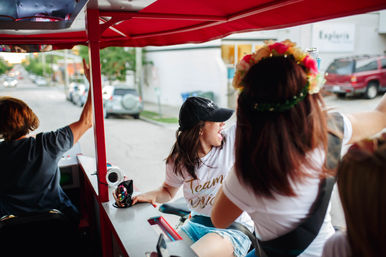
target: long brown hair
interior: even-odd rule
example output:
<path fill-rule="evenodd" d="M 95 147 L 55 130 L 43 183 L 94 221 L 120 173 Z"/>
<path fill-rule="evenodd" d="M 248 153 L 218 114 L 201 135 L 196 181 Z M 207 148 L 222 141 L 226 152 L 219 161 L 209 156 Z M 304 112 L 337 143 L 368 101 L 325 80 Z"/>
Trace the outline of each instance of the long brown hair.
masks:
<path fill-rule="evenodd" d="M 177 130 L 176 135 L 176 141 L 173 146 L 170 154 L 166 159 L 166 163 L 170 162 L 174 164 L 174 168 L 173 170 L 176 175 L 181 175 L 183 178 L 183 169 L 185 168 L 188 173 L 195 179 L 197 179 L 195 172 L 196 168 L 197 168 L 201 165 L 201 161 L 198 153 L 200 146 L 200 141 L 199 139 L 200 131 L 203 127 L 205 123 L 204 121 L 200 121 L 193 127 L 187 130 Z"/>
<path fill-rule="evenodd" d="M 21 100 L 11 97 L 0 97 L 0 138 L 4 138 L 5 141 L 15 140 L 22 136 L 26 135 L 31 131 L 35 130 L 39 125 L 39 119 L 26 103 Z"/>
<path fill-rule="evenodd" d="M 386 256 L 386 185 L 386 133 L 383 138 L 371 141 L 364 140 L 354 145 L 348 151 L 338 166 L 337 181 L 339 193 L 343 208 L 347 227 L 347 234 L 351 250 L 351 257 L 363 257 Z"/>
<path fill-rule="evenodd" d="M 310 175 L 300 166 L 311 167 L 316 166 L 305 155 L 317 147 L 327 148 L 327 134 L 326 115 L 322 107 L 324 103 L 322 97 L 318 94 L 308 95 L 300 102 L 285 112 L 258 112 L 252 108 L 256 103 L 272 103 L 283 102 L 296 96 L 306 86 L 307 80 L 305 73 L 292 57 L 277 56 L 264 59 L 252 66 L 243 79 L 244 88 L 238 97 L 236 140 L 235 145 L 236 158 L 235 167 L 239 179 L 252 188 L 255 194 L 273 198 L 275 193 L 287 196 L 296 196 L 295 192 L 291 186 L 291 181 L 298 182 Z M 323 168 L 319 176 L 323 175 L 328 171 Z"/>

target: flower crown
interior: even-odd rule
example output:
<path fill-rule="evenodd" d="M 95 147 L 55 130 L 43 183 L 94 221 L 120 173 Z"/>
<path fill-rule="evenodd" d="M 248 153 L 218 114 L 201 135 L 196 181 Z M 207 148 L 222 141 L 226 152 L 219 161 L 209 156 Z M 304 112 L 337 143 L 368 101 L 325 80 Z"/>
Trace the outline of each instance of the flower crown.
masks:
<path fill-rule="evenodd" d="M 240 62 L 236 66 L 236 71 L 232 83 L 234 88 L 241 91 L 244 87 L 242 81 L 245 76 L 251 67 L 263 59 L 275 56 L 282 56 L 286 57 L 292 55 L 297 63 L 304 68 L 307 75 L 307 83 L 298 95 L 292 97 L 292 98 L 280 103 L 254 103 L 252 107 L 258 111 L 274 111 L 281 112 L 291 108 L 305 98 L 306 94 L 313 94 L 318 93 L 324 82 L 324 78 L 318 72 L 317 62 L 307 53 L 303 52 L 300 48 L 296 47 L 296 44 L 288 40 L 280 42 L 269 41 L 255 52 L 244 56 Z"/>

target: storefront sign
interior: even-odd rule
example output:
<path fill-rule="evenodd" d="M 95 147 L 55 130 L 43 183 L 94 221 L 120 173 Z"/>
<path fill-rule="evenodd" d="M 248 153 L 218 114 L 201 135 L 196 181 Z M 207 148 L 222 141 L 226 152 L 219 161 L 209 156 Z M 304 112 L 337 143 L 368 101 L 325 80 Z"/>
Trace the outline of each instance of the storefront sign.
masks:
<path fill-rule="evenodd" d="M 355 24 L 334 24 L 331 23 L 327 24 L 313 24 L 313 47 L 315 47 L 321 52 L 350 52 L 354 51 L 355 33 Z"/>

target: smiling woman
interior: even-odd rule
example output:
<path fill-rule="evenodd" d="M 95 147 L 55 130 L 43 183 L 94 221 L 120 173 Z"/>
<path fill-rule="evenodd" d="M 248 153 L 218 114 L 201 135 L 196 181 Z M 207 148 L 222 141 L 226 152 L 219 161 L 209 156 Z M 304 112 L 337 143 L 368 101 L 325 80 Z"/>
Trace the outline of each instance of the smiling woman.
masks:
<path fill-rule="evenodd" d="M 133 204 L 139 202 L 164 203 L 172 200 L 181 186 L 183 187 L 184 195 L 195 221 L 190 220 L 183 225 L 181 233 L 188 236 L 194 243 L 191 247 L 198 256 L 244 256 L 249 249 L 251 243 L 248 237 L 238 230 L 226 229 L 216 229 L 207 224 L 202 224 L 197 217 L 205 216 L 208 220 L 215 196 L 234 161 L 233 149 L 235 126 L 223 131 L 224 122 L 230 118 L 233 112 L 232 110 L 218 107 L 213 101 L 200 97 L 189 97 L 181 107 L 179 115 L 179 128 L 176 133 L 176 141 L 166 161 L 166 179 L 160 188 L 134 197 Z M 251 229 L 251 220 L 244 214 L 240 216 L 239 221 Z"/>

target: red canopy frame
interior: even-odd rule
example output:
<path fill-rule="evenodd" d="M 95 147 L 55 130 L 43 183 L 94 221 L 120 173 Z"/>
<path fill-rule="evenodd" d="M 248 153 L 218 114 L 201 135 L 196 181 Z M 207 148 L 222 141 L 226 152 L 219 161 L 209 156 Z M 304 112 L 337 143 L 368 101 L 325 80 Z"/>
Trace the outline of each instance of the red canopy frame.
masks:
<path fill-rule="evenodd" d="M 128 2 L 123 0 L 108 1 L 108 5 L 105 4 L 106 0 L 89 0 L 86 8 L 97 10 L 100 22 L 95 24 L 99 31 L 100 48 L 111 46 L 131 46 L 135 47 L 171 45 L 186 43 L 199 43 L 223 37 L 232 33 L 261 30 L 274 29 L 293 26 L 340 17 L 368 12 L 386 8 L 386 2 L 382 0 L 326 0 L 322 1 L 308 0 L 245 0 L 236 2 L 219 0 L 157 0 L 145 0 L 151 4 L 142 9 L 131 7 L 123 7 Z M 88 45 L 88 35 L 85 27 L 80 26 L 65 30 L 47 31 L 22 31 L 9 33 L 4 31 L 0 19 L 0 34 L 1 44 L 52 44 L 55 49 L 72 48 L 75 44 Z M 20 24 L 15 22 L 15 26 L 20 27 Z M 47 22 L 41 25 L 47 27 Z"/>
<path fill-rule="evenodd" d="M 386 0 L 327 0 L 323 1 L 307 0 L 276 0 L 272 1 L 260 0 L 229 1 L 219 0 L 159 0 L 139 11 L 121 10 L 119 3 L 111 8 L 98 8 L 98 3 L 104 0 L 90 0 L 86 12 L 86 27 L 73 31 L 31 31 L 7 31 L 0 25 L 0 44 L 52 44 L 54 49 L 72 48 L 75 44 L 89 45 L 89 51 L 94 117 L 94 131 L 98 179 L 99 203 L 108 202 L 108 187 L 106 181 L 107 172 L 102 95 L 102 88 L 100 72 L 100 62 L 99 49 L 110 46 L 130 46 L 139 47 L 152 45 L 156 46 L 189 43 L 198 43 L 226 36 L 232 33 L 268 29 L 275 29 L 367 12 L 386 8 Z M 103 256 L 111 256 L 111 235 L 104 233 L 107 229 L 104 214 L 100 212 Z M 15 28 L 21 28 L 18 24 Z"/>

